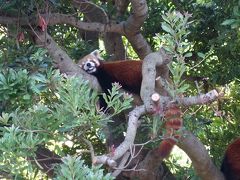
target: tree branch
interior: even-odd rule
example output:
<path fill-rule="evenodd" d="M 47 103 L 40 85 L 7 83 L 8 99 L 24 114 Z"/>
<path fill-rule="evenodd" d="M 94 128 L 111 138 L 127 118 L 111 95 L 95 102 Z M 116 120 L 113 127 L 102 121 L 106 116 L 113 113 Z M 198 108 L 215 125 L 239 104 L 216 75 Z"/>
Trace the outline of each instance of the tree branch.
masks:
<path fill-rule="evenodd" d="M 83 1 L 73 0 L 73 5 L 81 11 L 84 15 L 84 19 L 86 19 L 88 23 L 89 22 L 97 22 L 102 23 L 106 25 L 109 24 L 109 18 L 105 11 L 100 7 L 93 3 L 89 1 Z M 116 32 L 103 32 L 103 37 L 105 49 L 107 53 L 107 54 L 111 55 L 110 58 L 112 60 L 121 59 L 125 59 L 124 54 L 125 56 L 125 51 L 122 39 L 121 34 Z M 91 32 L 87 31 L 85 31 L 85 33 L 88 37 L 89 34 L 94 34 L 98 36 L 98 31 Z M 118 27 L 121 28 L 123 27 Z"/>
<path fill-rule="evenodd" d="M 142 59 L 151 52 L 151 49 L 145 38 L 144 38 L 140 32 L 140 28 L 144 25 L 143 24 L 147 17 L 148 13 L 148 9 L 147 5 L 146 0 L 131 0 L 132 9 L 132 13 L 130 17 L 129 16 L 125 23 L 124 21 L 124 31 L 125 35 L 135 51 L 141 59 Z"/>
<path fill-rule="evenodd" d="M 153 112 L 154 106 L 154 104 L 152 100 L 151 101 L 151 97 L 156 91 L 159 93 L 163 94 L 167 94 L 162 87 L 159 87 L 159 89 L 155 90 L 156 84 L 156 76 L 158 76 L 165 77 L 166 81 L 169 77 L 168 76 L 168 71 L 164 71 L 162 72 L 160 68 L 157 73 L 156 71 L 157 67 L 162 68 L 167 68 L 167 64 L 171 61 L 172 57 L 166 54 L 164 50 L 160 48 L 160 51 L 152 53 L 145 57 L 143 61 L 142 70 L 142 77 L 143 77 L 141 86 L 141 90 L 140 94 L 146 108 L 148 112 Z M 165 72 L 165 74 L 162 73 Z"/>
<path fill-rule="evenodd" d="M 108 160 L 114 160 L 114 161 L 122 157 L 130 148 L 134 143 L 134 142 L 136 135 L 138 125 L 138 121 L 139 117 L 145 113 L 146 113 L 144 106 L 139 106 L 137 107 L 129 113 L 129 117 L 128 126 L 126 133 L 125 139 L 124 140 L 115 150 L 112 156 L 108 155 L 96 156 L 95 159 L 96 164 L 106 164 L 112 167 L 116 166 L 116 163 L 113 163 L 109 164 L 109 162 L 112 162 Z"/>
<path fill-rule="evenodd" d="M 43 18 L 48 20 L 48 25 L 50 26 L 58 24 L 66 24 L 71 25 L 79 29 L 87 31 L 107 32 L 116 32 L 122 34 L 124 34 L 123 29 L 123 24 L 110 23 L 106 24 L 93 22 L 89 23 L 87 22 L 83 22 L 79 20 L 75 17 L 71 15 L 62 14 L 58 13 L 54 13 L 50 14 L 40 14 Z M 34 25 L 38 25 L 38 20 L 37 16 L 33 16 L 29 18 L 27 17 L 23 17 L 17 18 L 19 17 L 0 16 L 0 24 L 5 25 L 13 24 L 15 25 L 19 23 L 22 26 L 28 26 L 29 24 Z"/>
<path fill-rule="evenodd" d="M 48 26 L 59 24 L 68 24 L 73 26 L 79 29 L 87 31 L 106 32 L 114 32 L 123 35 L 125 35 L 140 58 L 142 59 L 151 52 L 151 48 L 145 39 L 140 32 L 140 28 L 141 28 L 146 18 L 147 18 L 148 10 L 147 4 L 145 0 L 131 0 L 132 8 L 132 13 L 127 20 L 119 23 L 113 22 L 107 22 L 99 23 L 93 22 L 89 23 L 87 22 L 83 22 L 79 20 L 75 17 L 71 15 L 62 14 L 58 13 L 46 14 L 40 14 L 43 18 L 48 20 Z M 38 20 L 37 16 L 33 16 L 29 18 L 24 18 L 4 16 L 0 16 L 0 24 L 6 25 L 9 24 L 19 24 L 22 26 L 28 26 L 29 24 L 34 25 L 38 25 Z M 75 0 L 73 4 L 80 7 L 83 2 Z M 4 14 L 1 11 L 0 14 Z"/>
<path fill-rule="evenodd" d="M 221 173 L 213 163 L 206 149 L 202 143 L 190 132 L 189 131 L 185 131 L 182 133 L 186 135 L 182 136 L 181 137 L 180 141 L 178 144 L 179 147 L 185 151 L 190 158 L 197 174 L 199 175 L 201 179 L 208 180 L 224 180 L 223 174 Z"/>
<path fill-rule="evenodd" d="M 205 93 L 207 94 L 202 94 L 197 96 L 185 97 L 181 98 L 177 98 L 177 102 L 181 105 L 188 106 L 197 105 L 201 105 L 213 102 L 214 101 L 223 96 L 223 94 L 222 93 L 218 93 L 216 90 L 212 90 L 212 91 Z"/>
<path fill-rule="evenodd" d="M 90 87 L 97 90 L 100 91 L 100 86 L 98 83 L 97 79 L 93 76 L 90 75 L 81 69 L 78 65 L 74 63 L 70 57 L 66 54 L 66 52 L 61 49 L 48 33 L 42 33 L 38 32 L 38 36 L 35 38 L 36 44 L 42 46 L 48 50 L 48 52 L 53 59 L 56 67 L 60 70 L 60 72 L 71 76 L 73 75 L 78 76 L 86 80 L 88 80 Z"/>
<path fill-rule="evenodd" d="M 147 155 L 145 157 L 143 161 L 141 161 L 137 167 L 139 169 L 143 169 L 146 171 L 135 171 L 131 172 L 131 177 L 135 177 L 133 176 L 139 177 L 140 180 L 156 179 L 160 179 L 175 180 L 175 178 L 173 175 L 162 161 L 163 161 L 162 157 L 159 155 L 159 151 L 158 148 L 156 148 L 154 149 L 149 151 Z"/>

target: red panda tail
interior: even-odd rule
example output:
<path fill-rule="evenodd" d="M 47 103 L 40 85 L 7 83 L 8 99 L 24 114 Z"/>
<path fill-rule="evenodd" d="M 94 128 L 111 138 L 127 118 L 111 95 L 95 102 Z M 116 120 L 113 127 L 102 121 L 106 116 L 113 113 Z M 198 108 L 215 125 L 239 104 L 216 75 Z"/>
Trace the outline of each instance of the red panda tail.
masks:
<path fill-rule="evenodd" d="M 167 140 L 163 140 L 160 145 L 158 149 L 159 149 L 159 155 L 163 158 L 165 158 L 169 156 L 173 148 L 176 143 L 176 141 L 172 139 L 165 139 Z"/>
<path fill-rule="evenodd" d="M 227 180 L 240 180 L 240 138 L 237 139 L 229 145 L 226 151 L 223 162 L 222 163 L 221 170 L 223 173 L 226 179 Z"/>
<path fill-rule="evenodd" d="M 159 147 L 159 153 L 162 158 L 166 158 L 171 152 L 174 146 L 177 142 L 177 138 L 178 140 L 180 137 L 179 133 L 175 131 L 178 131 L 181 127 L 182 129 L 182 123 L 181 110 L 178 106 L 174 105 L 171 105 L 167 110 L 165 113 L 165 121 L 166 119 L 165 126 L 166 132 L 164 136 L 165 139 L 162 141 Z"/>

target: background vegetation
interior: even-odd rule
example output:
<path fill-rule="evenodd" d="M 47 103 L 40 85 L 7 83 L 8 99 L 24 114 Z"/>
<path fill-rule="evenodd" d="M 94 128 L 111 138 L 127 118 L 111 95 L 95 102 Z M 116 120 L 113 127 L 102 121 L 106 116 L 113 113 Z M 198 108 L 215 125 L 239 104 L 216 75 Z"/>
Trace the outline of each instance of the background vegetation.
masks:
<path fill-rule="evenodd" d="M 61 156 L 72 155 L 76 156 L 67 156 L 57 171 L 59 179 L 66 179 L 70 177 L 77 179 L 84 176 L 90 179 L 111 179 L 110 175 L 98 167 L 91 167 L 91 157 L 87 150 L 89 147 L 87 142 L 91 141 L 96 154 L 100 154 L 106 151 L 106 138 L 103 132 L 104 125 L 111 120 L 112 116 L 101 114 L 95 105 L 98 98 L 96 92 L 91 91 L 86 81 L 75 78 L 66 79 L 53 66 L 52 61 L 46 50 L 35 45 L 28 32 L 19 26 L 0 24 L 0 155 L 0 173 L 4 178 L 29 179 L 42 178 L 46 176 L 37 169 L 38 164 L 28 162 L 35 162 L 34 153 L 42 143 Z M 193 132 L 207 148 L 215 164 L 219 167 L 227 144 L 240 135 L 240 50 L 240 5 L 238 0 L 225 1 L 219 0 L 184 0 L 180 1 L 162 0 L 151 1 L 147 1 L 149 14 L 141 31 L 153 50 L 156 51 L 161 43 L 158 37 L 166 33 L 161 27 L 163 13 L 173 10 L 190 13 L 192 22 L 189 27 L 190 33 L 187 41 L 193 42 L 191 48 L 192 56 L 186 58 L 186 64 L 187 70 L 186 77 L 189 81 L 190 86 L 188 94 L 204 93 L 217 88 L 225 91 L 225 96 L 210 105 L 197 106 L 187 109 L 184 115 L 185 128 Z M 49 26 L 48 30 L 56 41 L 67 53 L 72 59 L 76 61 L 99 46 L 85 39 L 77 29 L 65 24 L 59 24 L 53 26 Z M 20 1 L 16 0 L 8 1 L 0 0 L 0 15 L 6 14 L 10 16 L 18 13 L 19 17 L 35 15 L 47 6 L 45 1 L 25 0 Z M 176 178 L 187 179 L 193 179 L 197 178 L 189 162 L 184 166 L 178 163 L 179 156 L 176 152 L 166 161 Z M 118 92 L 118 87 L 114 87 L 109 104 L 113 108 L 115 115 L 131 106 L 129 96 L 121 103 L 118 97 L 125 95 Z M 75 12 L 68 0 L 48 0 L 48 8 L 53 11 L 70 14 Z M 112 17 L 116 17 L 116 11 L 111 1 L 107 2 L 94 0 L 93 2 L 100 6 Z M 136 59 L 136 54 L 130 46 L 128 41 L 125 37 L 124 41 L 127 57 Z M 73 169 L 83 169 L 77 174 L 71 173 Z M 111 55 L 103 51 L 102 56 L 107 58 Z M 105 50 L 103 44 L 100 38 L 100 49 Z M 83 14 L 79 13 L 78 18 L 84 20 Z M 21 37 L 22 31 L 25 37 Z"/>

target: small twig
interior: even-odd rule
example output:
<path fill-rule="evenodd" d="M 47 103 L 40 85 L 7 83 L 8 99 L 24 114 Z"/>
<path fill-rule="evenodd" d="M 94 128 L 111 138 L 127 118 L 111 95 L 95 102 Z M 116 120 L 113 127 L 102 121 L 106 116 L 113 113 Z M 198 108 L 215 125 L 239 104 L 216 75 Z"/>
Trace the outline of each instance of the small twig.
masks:
<path fill-rule="evenodd" d="M 133 168 L 129 169 L 122 169 L 114 168 L 115 170 L 128 171 L 147 171 L 144 169 L 136 169 L 138 165 L 138 162 Z"/>
<path fill-rule="evenodd" d="M 121 163 L 118 167 L 117 169 L 115 168 L 113 169 L 116 169 L 117 170 L 116 174 L 120 174 L 121 172 L 123 170 L 127 168 L 133 159 L 137 157 L 140 153 L 142 150 L 144 146 L 142 145 L 137 153 L 135 153 L 136 147 L 135 145 L 131 146 L 130 147 L 130 152 L 126 152 L 123 158 L 122 159 Z M 128 163 L 126 163 L 129 156 L 130 154 L 130 160 L 129 158 Z M 119 170 L 121 170 L 121 171 L 117 171 Z M 136 164 L 138 164 L 137 162 Z"/>
<path fill-rule="evenodd" d="M 77 153 L 80 155 L 84 153 L 91 153 L 91 151 L 89 150 L 77 150 Z"/>
<path fill-rule="evenodd" d="M 35 132 L 39 133 L 44 132 L 42 133 L 53 134 L 46 130 L 31 130 L 27 129 L 27 130 L 20 129 L 20 131 L 24 132 L 28 132 L 37 133 Z"/>
<path fill-rule="evenodd" d="M 54 167 L 52 167 L 48 169 L 45 173 L 47 174 L 51 171 L 54 170 Z"/>
<path fill-rule="evenodd" d="M 149 140 L 144 143 L 138 144 L 133 144 L 136 146 L 143 146 L 149 144 L 149 143 L 157 141 L 158 140 Z"/>
<path fill-rule="evenodd" d="M 57 158 L 50 156 L 52 157 L 42 154 L 40 155 L 44 156 L 48 158 L 45 158 L 37 159 L 37 162 L 39 162 L 51 160 L 61 160 L 61 158 Z M 36 159 L 31 160 L 33 159 L 28 159 L 28 161 L 33 162 L 35 162 Z"/>
<path fill-rule="evenodd" d="M 205 59 L 209 56 L 205 57 L 198 63 L 189 69 L 189 71 L 190 71 L 198 66 L 205 60 L 207 60 Z"/>
<path fill-rule="evenodd" d="M 91 157 L 93 166 L 95 163 L 94 164 L 95 161 L 94 149 L 92 143 L 88 140 L 82 137 L 81 138 L 85 143 L 86 144 L 89 146 Z"/>
<path fill-rule="evenodd" d="M 35 157 L 34 156 L 34 161 L 36 164 L 41 170 L 44 169 L 38 162 L 38 159 L 37 161 Z"/>
<path fill-rule="evenodd" d="M 200 89 L 200 88 L 197 81 L 194 81 L 195 84 L 199 95 L 201 94 Z"/>
<path fill-rule="evenodd" d="M 133 157 L 134 158 L 135 158 L 139 155 L 142 150 L 144 146 L 141 146 L 139 150 Z M 137 146 L 133 146 L 135 147 Z M 135 149 L 136 148 L 134 148 L 134 149 Z"/>
<path fill-rule="evenodd" d="M 32 31 L 41 42 L 42 40 L 36 32 L 29 22 L 28 21 L 28 25 Z"/>

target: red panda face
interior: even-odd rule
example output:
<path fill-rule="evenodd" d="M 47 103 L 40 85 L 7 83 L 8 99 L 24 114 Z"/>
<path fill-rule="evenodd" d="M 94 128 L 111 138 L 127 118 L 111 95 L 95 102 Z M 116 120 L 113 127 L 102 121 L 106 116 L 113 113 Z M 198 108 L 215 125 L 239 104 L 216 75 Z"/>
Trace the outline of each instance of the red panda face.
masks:
<path fill-rule="evenodd" d="M 93 59 L 89 59 L 85 62 L 83 62 L 81 66 L 83 70 L 84 70 L 88 73 L 91 74 L 96 72 L 97 70 L 97 68 L 98 64 Z"/>
<path fill-rule="evenodd" d="M 100 60 L 102 59 L 100 55 L 98 50 L 96 50 L 92 52 L 84 57 L 80 60 L 79 60 L 78 64 L 81 68 L 87 72 L 87 73 L 92 74 L 96 72 L 98 67 L 100 66 Z"/>

